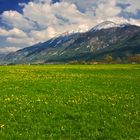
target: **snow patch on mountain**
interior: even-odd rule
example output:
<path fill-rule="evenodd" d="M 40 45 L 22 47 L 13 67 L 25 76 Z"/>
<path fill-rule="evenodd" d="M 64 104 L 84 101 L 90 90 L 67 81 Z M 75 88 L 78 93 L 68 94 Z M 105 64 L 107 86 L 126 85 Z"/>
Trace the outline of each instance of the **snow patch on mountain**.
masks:
<path fill-rule="evenodd" d="M 128 25 L 128 23 L 118 24 L 114 23 L 116 22 L 109 21 L 105 21 L 101 23 L 92 28 L 91 31 L 95 31 L 104 29 L 117 28 L 117 27 L 122 28 Z"/>

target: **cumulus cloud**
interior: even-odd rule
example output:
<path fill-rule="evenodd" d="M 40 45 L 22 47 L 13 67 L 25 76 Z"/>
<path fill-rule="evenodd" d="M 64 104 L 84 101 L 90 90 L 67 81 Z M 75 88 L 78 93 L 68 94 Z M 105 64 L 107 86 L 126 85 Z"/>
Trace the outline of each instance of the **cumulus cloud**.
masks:
<path fill-rule="evenodd" d="M 92 9 L 94 6 L 94 8 L 100 4 L 105 2 L 108 0 L 97 0 L 99 1 L 95 0 L 60 0 L 63 1 L 77 4 L 79 8 L 80 6 L 80 8 L 85 10 L 89 9 Z M 126 1 L 122 0 L 116 0 L 116 4 L 121 3 L 121 4 L 125 4 L 126 5 L 127 3 L 127 7 L 124 9 L 123 9 L 124 11 L 136 14 L 139 8 L 140 11 L 140 0 L 124 0 Z M 110 1 L 111 3 L 111 0 Z"/>
<path fill-rule="evenodd" d="M 128 4 L 128 5 L 124 10 L 125 12 L 129 12 L 135 14 L 137 14 L 138 10 L 140 10 L 140 0 L 124 0 L 126 1 L 122 0 L 118 0 L 118 2 L 124 4 Z"/>
<path fill-rule="evenodd" d="M 38 42 L 40 42 L 47 41 L 45 40 L 53 37 L 57 35 L 57 33 L 54 28 L 50 27 L 47 27 L 49 28 L 39 31 L 34 30 L 30 32 L 30 36 L 31 36 Z"/>
<path fill-rule="evenodd" d="M 17 28 L 14 28 L 10 30 L 7 30 L 0 28 L 0 36 L 4 36 L 9 37 L 7 36 L 19 37 L 17 38 L 27 37 L 27 34 L 23 31 Z"/>
<path fill-rule="evenodd" d="M 21 14 L 16 11 L 10 11 L 12 10 L 3 12 L 1 16 L 0 15 L 2 22 L 11 27 L 20 28 L 18 29 L 25 30 L 32 29 L 33 27 L 33 22 L 32 22 L 28 20 Z"/>
<path fill-rule="evenodd" d="M 55 15 L 54 15 L 52 10 L 50 4 L 46 3 L 45 4 L 39 3 L 30 2 L 26 5 L 25 6 L 23 10 L 24 14 L 24 16 L 27 18 L 35 22 L 37 22 L 37 23 L 40 27 L 41 28 L 45 28 L 49 25 L 57 23 Z"/>
<path fill-rule="evenodd" d="M 6 42 L 11 43 L 17 45 L 18 43 L 19 46 L 23 46 L 23 45 L 27 47 L 36 43 L 38 42 L 33 39 L 35 38 L 21 38 L 11 37 L 7 37 L 6 40 Z"/>
<path fill-rule="evenodd" d="M 80 8 L 78 9 L 83 11 L 83 12 L 88 10 L 92 10 L 90 9 L 94 10 L 96 6 L 102 2 L 104 1 L 102 0 L 97 0 L 99 1 L 95 0 L 60 0 L 63 2 L 74 3 L 76 5 L 78 6 L 76 7 Z"/>
<path fill-rule="evenodd" d="M 22 48 L 15 47 L 11 46 L 13 47 L 7 46 L 3 46 L 5 47 L 0 47 L 0 54 L 8 54 L 6 53 L 14 52 Z"/>
<path fill-rule="evenodd" d="M 129 21 L 130 24 L 140 26 L 140 20 L 136 19 L 138 20 L 136 20 L 132 18 L 130 18 Z"/>
<path fill-rule="evenodd" d="M 121 13 L 122 9 L 116 5 L 116 0 L 110 0 L 112 1 L 109 0 L 105 2 L 98 5 L 96 11 L 96 17 L 99 18 L 103 19 L 104 20 L 107 18 L 113 17 L 119 15 Z"/>
<path fill-rule="evenodd" d="M 86 23 L 90 20 L 88 16 L 87 18 L 87 15 L 80 12 L 77 8 L 75 4 L 64 2 L 52 4 L 46 3 L 38 3 L 30 2 L 25 6 L 23 10 L 24 12 L 24 16 L 29 19 L 37 23 L 40 27 L 41 28 L 47 28 L 49 26 L 63 26 L 67 25 L 68 26 L 72 24 L 78 24 L 78 25 L 82 23 Z"/>

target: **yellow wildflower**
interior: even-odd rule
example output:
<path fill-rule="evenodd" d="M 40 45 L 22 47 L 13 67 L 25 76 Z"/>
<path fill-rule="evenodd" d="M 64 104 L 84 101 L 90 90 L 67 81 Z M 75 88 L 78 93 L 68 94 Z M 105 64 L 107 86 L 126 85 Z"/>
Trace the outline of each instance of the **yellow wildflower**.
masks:
<path fill-rule="evenodd" d="M 6 99 L 5 97 L 5 101 L 10 101 L 10 98 L 8 96 Z"/>
<path fill-rule="evenodd" d="M 0 124 L 0 128 L 3 128 L 5 125 L 4 124 Z"/>

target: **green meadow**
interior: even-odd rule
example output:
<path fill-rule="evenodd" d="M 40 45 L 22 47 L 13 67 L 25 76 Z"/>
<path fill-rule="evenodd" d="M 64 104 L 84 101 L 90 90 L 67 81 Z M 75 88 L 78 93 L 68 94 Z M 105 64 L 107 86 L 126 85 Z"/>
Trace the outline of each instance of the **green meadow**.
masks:
<path fill-rule="evenodd" d="M 31 66 L 0 66 L 0 139 L 3 140 L 140 140 L 140 65 L 112 65 L 53 65 Z"/>

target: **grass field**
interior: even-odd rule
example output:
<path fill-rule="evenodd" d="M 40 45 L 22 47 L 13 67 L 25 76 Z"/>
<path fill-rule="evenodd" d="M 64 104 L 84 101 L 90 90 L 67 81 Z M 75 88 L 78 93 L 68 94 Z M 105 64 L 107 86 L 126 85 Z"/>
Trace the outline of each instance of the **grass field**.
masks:
<path fill-rule="evenodd" d="M 51 66 L 1 66 L 0 69 L 0 140 L 53 140 L 140 140 L 140 65 L 55 65 Z"/>

